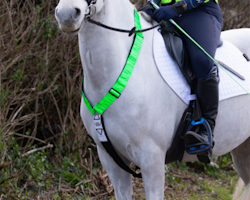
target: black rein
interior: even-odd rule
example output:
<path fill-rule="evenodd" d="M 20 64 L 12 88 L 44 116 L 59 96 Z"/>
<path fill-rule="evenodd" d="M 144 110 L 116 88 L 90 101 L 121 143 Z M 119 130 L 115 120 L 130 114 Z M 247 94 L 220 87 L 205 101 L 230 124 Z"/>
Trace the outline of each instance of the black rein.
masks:
<path fill-rule="evenodd" d="M 136 30 L 136 27 L 134 27 L 130 30 L 127 30 L 115 28 L 105 25 L 99 22 L 93 20 L 89 18 L 87 19 L 88 21 L 89 22 L 102 27 L 107 29 L 119 32 L 128 33 L 129 33 L 129 36 L 133 35 L 135 33 L 143 32 L 151 30 L 161 25 L 163 23 L 161 22 L 156 25 L 146 29 Z"/>

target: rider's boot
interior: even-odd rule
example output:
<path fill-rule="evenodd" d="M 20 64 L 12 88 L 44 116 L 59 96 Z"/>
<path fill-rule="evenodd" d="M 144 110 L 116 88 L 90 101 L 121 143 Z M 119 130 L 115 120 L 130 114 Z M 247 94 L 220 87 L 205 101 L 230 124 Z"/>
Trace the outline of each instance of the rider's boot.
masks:
<path fill-rule="evenodd" d="M 197 89 L 196 94 L 198 98 L 200 105 L 201 113 L 203 118 L 206 119 L 210 126 L 212 132 L 212 134 L 215 126 L 215 121 L 217 116 L 219 95 L 218 92 L 218 82 L 217 67 L 214 66 L 206 77 L 197 80 Z M 197 132 L 193 131 L 189 131 L 185 134 L 184 139 L 185 137 L 185 143 L 188 145 L 192 145 L 198 143 L 205 142 L 203 143 L 208 143 L 208 135 L 207 130 L 203 127 L 201 126 L 199 130 Z M 210 150 L 197 155 L 198 158 L 200 162 L 209 163 L 212 155 L 212 149 L 210 149 Z"/>

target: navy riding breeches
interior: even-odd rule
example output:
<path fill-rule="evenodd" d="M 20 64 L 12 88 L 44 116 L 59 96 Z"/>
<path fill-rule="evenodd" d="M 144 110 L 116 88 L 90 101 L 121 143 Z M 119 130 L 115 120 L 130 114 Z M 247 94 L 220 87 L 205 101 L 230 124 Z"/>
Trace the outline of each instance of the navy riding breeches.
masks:
<path fill-rule="evenodd" d="M 179 17 L 173 19 L 202 47 L 214 58 L 216 50 L 219 40 L 222 26 L 222 16 L 220 8 L 218 4 L 213 1 L 211 1 L 202 5 L 201 5 L 196 8 L 186 12 Z M 193 71 L 197 79 L 203 78 L 209 73 L 215 63 L 201 50 L 189 39 L 182 33 L 184 41 L 187 47 Z"/>

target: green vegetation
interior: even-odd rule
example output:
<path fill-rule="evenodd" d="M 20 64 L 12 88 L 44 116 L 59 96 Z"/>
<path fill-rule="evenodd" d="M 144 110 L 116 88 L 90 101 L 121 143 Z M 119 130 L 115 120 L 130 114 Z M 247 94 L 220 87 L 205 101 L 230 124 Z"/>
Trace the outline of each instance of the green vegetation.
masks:
<path fill-rule="evenodd" d="M 207 199 L 212 200 L 210 199 L 218 200 L 216 199 L 225 200 L 231 200 L 234 190 L 235 185 L 238 179 L 238 175 L 233 169 L 230 153 L 226 155 L 219 158 L 221 159 L 213 159 L 210 165 L 206 165 L 202 163 L 197 162 L 187 163 L 173 163 L 167 166 L 166 169 L 165 197 L 165 199 L 174 200 L 179 199 L 184 200 L 188 200 Z M 143 183 L 139 180 L 134 180 L 135 186 L 134 185 L 135 194 L 135 199 L 144 199 L 145 197 L 143 190 Z"/>

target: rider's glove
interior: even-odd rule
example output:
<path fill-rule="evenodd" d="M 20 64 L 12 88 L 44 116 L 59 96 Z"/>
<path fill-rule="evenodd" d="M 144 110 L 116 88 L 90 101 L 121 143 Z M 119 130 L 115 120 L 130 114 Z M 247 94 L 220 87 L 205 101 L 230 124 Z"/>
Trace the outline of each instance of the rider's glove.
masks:
<path fill-rule="evenodd" d="M 144 8 L 143 6 L 143 9 L 140 10 L 143 11 L 147 13 L 151 18 L 153 18 L 153 14 L 155 10 L 155 9 L 149 1 Z"/>
<path fill-rule="evenodd" d="M 156 10 L 155 11 L 152 18 L 159 22 L 163 20 L 167 21 L 168 20 L 176 17 L 180 15 L 186 11 L 187 9 L 187 4 L 185 0 L 177 2 L 176 3 L 169 6 L 163 6 Z"/>

